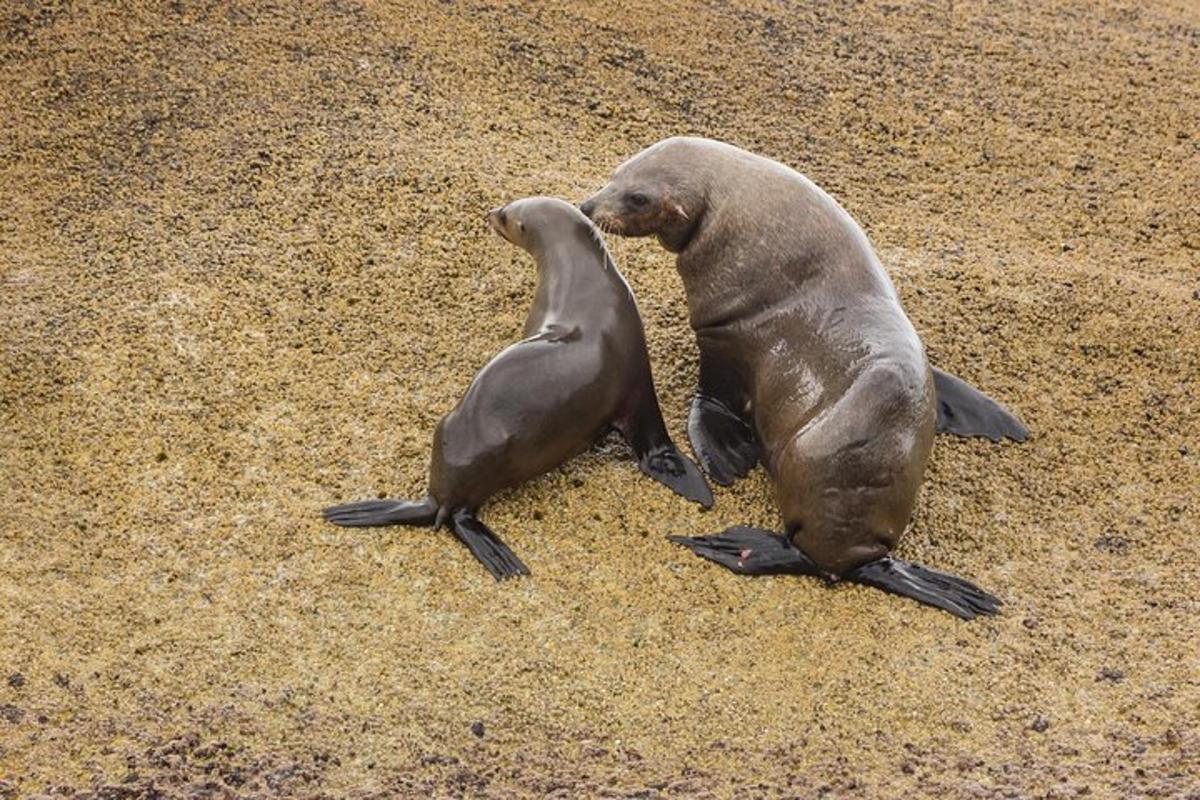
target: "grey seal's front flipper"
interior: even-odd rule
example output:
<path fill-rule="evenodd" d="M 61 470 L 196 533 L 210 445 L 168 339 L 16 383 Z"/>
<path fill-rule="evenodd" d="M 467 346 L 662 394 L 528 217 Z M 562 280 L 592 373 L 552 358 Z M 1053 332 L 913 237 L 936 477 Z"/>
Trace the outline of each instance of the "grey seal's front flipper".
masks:
<path fill-rule="evenodd" d="M 693 400 L 687 425 L 688 435 L 693 449 L 708 475 L 719 485 L 727 486 L 749 474 L 759 460 L 759 442 L 751 425 L 718 400 L 698 392 Z"/>
<path fill-rule="evenodd" d="M 936 368 L 932 368 L 937 400 L 937 416 L 936 431 L 947 432 L 963 437 L 982 437 L 998 442 L 1005 438 L 1024 443 L 1028 437 L 1028 430 L 1018 418 L 998 403 L 959 378 Z"/>
<path fill-rule="evenodd" d="M 942 609 L 965 620 L 998 613 L 1002 601 L 967 581 L 931 570 L 919 565 L 886 556 L 853 569 L 840 579 L 873 587 Z M 767 530 L 744 527 L 733 527 L 718 535 L 695 537 L 669 537 L 671 541 L 687 547 L 701 557 L 722 565 L 734 572 L 747 575 L 792 574 L 822 577 L 832 582 L 838 578 L 824 573 L 813 561 L 784 537 Z"/>
<path fill-rule="evenodd" d="M 651 381 L 647 380 L 636 399 L 637 405 L 625 420 L 618 422 L 617 427 L 623 432 L 634 451 L 641 471 L 687 499 L 709 508 L 713 505 L 712 492 L 700 470 L 692 460 L 680 453 L 667 432 Z"/>
<path fill-rule="evenodd" d="M 649 452 L 639 456 L 638 465 L 642 472 L 660 482 L 687 499 L 700 504 L 705 508 L 711 508 L 713 501 L 712 493 L 697 465 L 672 446 L 668 449 Z"/>

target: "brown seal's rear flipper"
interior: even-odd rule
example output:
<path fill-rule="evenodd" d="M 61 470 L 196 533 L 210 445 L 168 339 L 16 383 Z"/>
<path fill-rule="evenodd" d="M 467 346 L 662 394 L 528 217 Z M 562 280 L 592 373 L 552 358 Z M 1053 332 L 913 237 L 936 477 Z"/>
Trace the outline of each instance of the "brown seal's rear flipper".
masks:
<path fill-rule="evenodd" d="M 427 497 L 423 501 L 417 502 L 398 500 L 374 500 L 364 501 L 326 508 L 322 513 L 326 520 L 340 526 L 349 527 L 362 527 L 396 525 L 432 525 L 435 521 L 438 511 L 438 504 L 433 498 Z"/>
<path fill-rule="evenodd" d="M 1002 601 L 965 580 L 933 571 L 919 565 L 886 556 L 856 568 L 844 576 L 843 580 L 870 586 L 939 608 L 966 620 L 996 613 Z M 720 564 L 737 573 L 749 575 L 778 574 L 810 575 L 833 580 L 802 552 L 782 536 L 766 530 L 746 527 L 733 527 L 718 535 L 697 537 L 668 537 L 672 541 L 687 547 L 700 556 Z"/>
<path fill-rule="evenodd" d="M 1017 442 L 1025 442 L 1028 437 L 1028 430 L 1018 418 L 998 403 L 959 378 L 936 368 L 932 368 L 937 400 L 937 431 L 951 433 L 963 437 L 984 437 L 996 442 L 1006 437 Z"/>
<path fill-rule="evenodd" d="M 503 541 L 480 521 L 464 510 L 452 515 L 449 521 L 452 531 L 468 548 L 472 553 L 489 571 L 498 580 L 530 574 L 528 569 Z"/>
<path fill-rule="evenodd" d="M 718 484 L 726 486 L 747 475 L 759 460 L 759 443 L 752 427 L 743 419 L 718 400 L 699 393 L 694 398 L 689 415 L 687 431 L 692 447 L 708 475 Z"/>
<path fill-rule="evenodd" d="M 962 579 L 931 570 L 920 565 L 886 556 L 856 568 L 845 576 L 845 580 L 873 587 L 943 609 L 965 620 L 970 620 L 979 615 L 995 615 L 1002 601 L 971 583 Z"/>

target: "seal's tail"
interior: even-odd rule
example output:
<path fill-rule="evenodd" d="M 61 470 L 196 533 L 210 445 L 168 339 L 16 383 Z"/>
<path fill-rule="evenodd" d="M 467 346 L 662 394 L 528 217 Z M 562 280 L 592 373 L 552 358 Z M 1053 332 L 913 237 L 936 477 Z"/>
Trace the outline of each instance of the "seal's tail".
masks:
<path fill-rule="evenodd" d="M 1014 415 L 994 400 L 959 378 L 936 368 L 932 369 L 937 399 L 937 431 L 951 433 L 963 437 L 984 437 L 996 442 L 1006 437 L 1020 443 L 1027 440 L 1028 432 L 1023 423 Z"/>
<path fill-rule="evenodd" d="M 323 510 L 322 514 L 326 520 L 340 526 L 349 527 L 362 527 L 395 525 L 399 524 L 419 526 L 434 524 L 438 511 L 438 504 L 433 498 L 428 497 L 419 502 L 396 500 L 371 500 L 330 507 Z"/>
<path fill-rule="evenodd" d="M 939 608 L 966 620 L 982 615 L 996 614 L 1002 601 L 967 581 L 934 571 L 916 564 L 886 556 L 855 569 L 843 576 L 843 580 L 870 586 Z M 766 530 L 735 526 L 718 535 L 695 537 L 669 537 L 672 541 L 687 547 L 699 556 L 718 563 L 739 574 L 797 574 L 829 578 L 811 559 L 782 536 Z"/>

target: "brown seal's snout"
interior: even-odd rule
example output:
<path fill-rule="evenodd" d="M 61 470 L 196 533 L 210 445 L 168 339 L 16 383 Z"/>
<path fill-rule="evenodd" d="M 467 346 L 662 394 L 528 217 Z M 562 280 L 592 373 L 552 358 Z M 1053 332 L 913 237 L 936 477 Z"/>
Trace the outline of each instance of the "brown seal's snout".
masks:
<path fill-rule="evenodd" d="M 609 184 L 580 203 L 578 207 L 583 214 L 603 231 L 620 233 L 624 225 L 621 205 L 613 203 L 613 195 Z"/>

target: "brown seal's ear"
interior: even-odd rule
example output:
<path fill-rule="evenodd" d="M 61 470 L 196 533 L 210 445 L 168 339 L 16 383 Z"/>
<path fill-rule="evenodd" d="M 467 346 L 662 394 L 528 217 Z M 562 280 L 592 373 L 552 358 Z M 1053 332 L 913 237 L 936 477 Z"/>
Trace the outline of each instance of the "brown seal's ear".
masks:
<path fill-rule="evenodd" d="M 662 207 L 667 209 L 679 218 L 685 221 L 690 221 L 690 218 L 682 204 L 677 201 L 670 193 L 664 193 L 662 197 Z"/>

